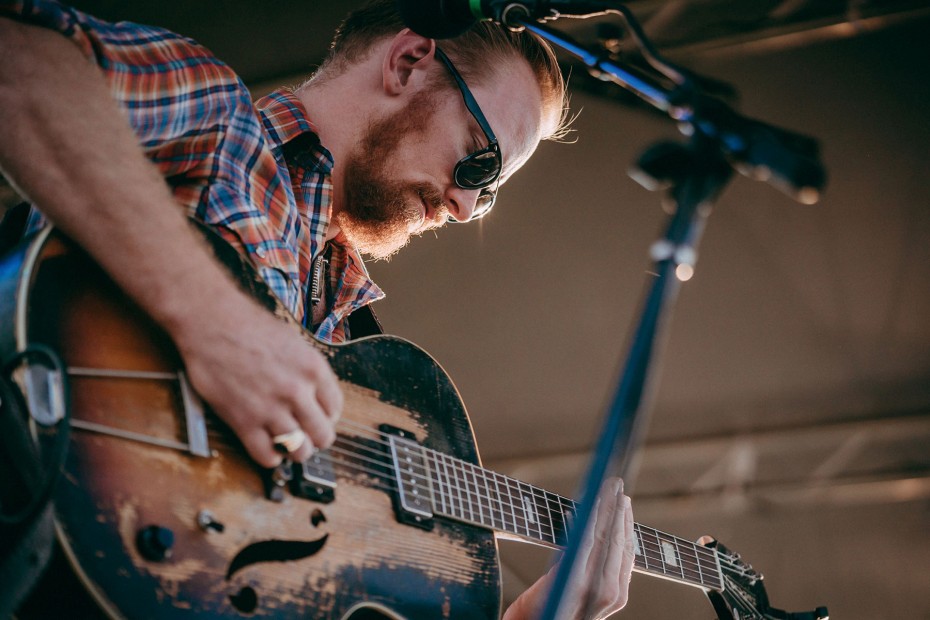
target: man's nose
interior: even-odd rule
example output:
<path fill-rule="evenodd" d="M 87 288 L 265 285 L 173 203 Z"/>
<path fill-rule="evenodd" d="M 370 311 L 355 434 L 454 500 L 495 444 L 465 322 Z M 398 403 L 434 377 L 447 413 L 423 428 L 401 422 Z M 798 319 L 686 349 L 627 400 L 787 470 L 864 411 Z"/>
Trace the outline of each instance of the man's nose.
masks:
<path fill-rule="evenodd" d="M 466 222 L 470 220 L 475 210 L 480 190 L 467 190 L 454 185 L 446 192 L 445 201 L 449 212 L 449 216 L 459 222 Z"/>

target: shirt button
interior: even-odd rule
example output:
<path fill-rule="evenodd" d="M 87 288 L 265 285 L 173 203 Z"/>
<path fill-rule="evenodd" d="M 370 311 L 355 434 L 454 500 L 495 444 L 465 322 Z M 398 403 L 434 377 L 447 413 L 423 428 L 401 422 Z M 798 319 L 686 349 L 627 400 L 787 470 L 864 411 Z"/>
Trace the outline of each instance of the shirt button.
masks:
<path fill-rule="evenodd" d="M 261 258 L 265 258 L 266 254 L 266 250 L 264 248 L 260 247 L 258 248 L 257 248 L 255 252 L 257 256 Z"/>

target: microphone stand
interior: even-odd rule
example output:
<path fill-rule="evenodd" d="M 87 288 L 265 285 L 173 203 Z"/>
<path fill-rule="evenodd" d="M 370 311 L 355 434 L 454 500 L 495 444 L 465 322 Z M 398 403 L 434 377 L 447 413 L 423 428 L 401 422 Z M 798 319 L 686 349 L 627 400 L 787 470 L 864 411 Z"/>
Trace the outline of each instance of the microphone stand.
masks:
<path fill-rule="evenodd" d="M 565 35 L 531 19 L 531 7 L 519 10 L 509 3 L 506 16 L 499 20 L 510 28 L 526 28 L 582 61 L 593 74 L 606 78 L 631 91 L 677 122 L 690 137 L 686 144 L 664 142 L 651 147 L 639 158 L 633 177 L 649 189 L 668 187 L 674 206 L 663 235 L 650 247 L 654 278 L 648 288 L 622 374 L 610 404 L 588 472 L 581 501 L 566 540 L 566 546 L 541 618 L 545 620 L 557 620 L 564 592 L 573 573 L 582 541 L 599 491 L 612 463 L 619 460 L 622 477 L 631 473 L 635 450 L 645 432 L 652 363 L 657 356 L 659 340 L 682 281 L 690 278 L 696 261 L 698 244 L 713 202 L 732 176 L 733 169 L 770 183 L 808 205 L 816 201 L 825 182 L 825 171 L 819 160 L 818 145 L 813 139 L 740 116 L 727 105 L 699 91 L 689 74 L 661 58 L 649 43 L 629 9 L 619 5 L 606 11 L 622 15 L 643 56 L 656 73 L 653 77 L 624 67 L 599 52 L 588 50 Z"/>

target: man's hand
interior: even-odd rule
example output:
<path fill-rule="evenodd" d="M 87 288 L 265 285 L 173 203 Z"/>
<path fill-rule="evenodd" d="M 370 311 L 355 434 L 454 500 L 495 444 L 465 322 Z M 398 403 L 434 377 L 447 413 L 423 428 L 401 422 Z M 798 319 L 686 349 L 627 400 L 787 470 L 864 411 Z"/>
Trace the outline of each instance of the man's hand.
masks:
<path fill-rule="evenodd" d="M 265 467 L 273 467 L 281 461 L 281 454 L 274 447 L 272 437 L 300 429 L 309 437 L 290 457 L 299 460 L 309 459 L 314 448 L 321 449 L 329 447 L 335 438 L 334 426 L 342 411 L 343 397 L 336 378 L 325 357 L 305 340 L 296 326 L 284 323 L 245 298 L 242 303 L 205 322 L 195 321 L 176 332 L 175 338 L 194 388 L 230 426 L 240 439 L 254 460 Z"/>
<path fill-rule="evenodd" d="M 569 581 L 564 597 L 560 618 L 575 620 L 603 619 L 624 607 L 628 599 L 628 590 L 634 559 L 633 536 L 633 517 L 630 498 L 623 494 L 623 482 L 618 478 L 607 480 L 598 498 L 597 504 L 577 558 L 575 573 Z M 557 567 L 553 567 L 549 572 L 534 584 L 511 605 L 503 616 L 504 620 L 512 620 L 538 618 L 543 610 Z"/>

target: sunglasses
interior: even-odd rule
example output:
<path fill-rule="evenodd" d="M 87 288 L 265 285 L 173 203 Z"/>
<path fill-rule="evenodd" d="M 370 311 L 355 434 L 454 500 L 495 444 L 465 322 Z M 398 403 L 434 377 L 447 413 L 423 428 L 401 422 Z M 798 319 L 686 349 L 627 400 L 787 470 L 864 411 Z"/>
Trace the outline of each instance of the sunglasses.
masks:
<path fill-rule="evenodd" d="M 490 186 L 499 181 L 502 169 L 502 158 L 499 145 L 492 129 L 467 85 L 446 54 L 437 47 L 434 54 L 447 68 L 461 91 L 465 105 L 478 124 L 488 142 L 488 146 L 467 155 L 456 163 L 453 173 L 453 179 L 458 187 L 468 190 L 480 189 L 474 210 L 468 222 L 485 216 L 492 208 L 496 199 L 497 185 L 492 190 Z M 459 222 L 450 216 L 449 222 Z"/>

